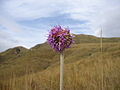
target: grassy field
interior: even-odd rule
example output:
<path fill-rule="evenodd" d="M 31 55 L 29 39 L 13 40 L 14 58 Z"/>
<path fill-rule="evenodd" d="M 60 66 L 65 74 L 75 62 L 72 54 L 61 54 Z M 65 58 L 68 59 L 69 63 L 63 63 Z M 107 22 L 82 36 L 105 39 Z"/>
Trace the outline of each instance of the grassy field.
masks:
<path fill-rule="evenodd" d="M 120 38 L 103 38 L 103 53 L 100 52 L 100 38 L 94 37 L 96 36 L 84 35 L 76 35 L 75 40 L 76 43 L 71 46 L 71 48 L 67 49 L 65 52 L 65 62 L 64 83 L 64 90 L 102 90 L 102 86 L 104 90 L 120 90 Z M 34 47 L 30 49 L 27 49 L 22 47 L 18 47 L 11 49 L 8 50 L 4 52 L 0 53 L 0 90 L 59 90 L 59 54 L 54 52 L 46 43 L 42 44 L 39 44 Z M 16 49 L 20 48 L 20 52 L 16 53 Z"/>

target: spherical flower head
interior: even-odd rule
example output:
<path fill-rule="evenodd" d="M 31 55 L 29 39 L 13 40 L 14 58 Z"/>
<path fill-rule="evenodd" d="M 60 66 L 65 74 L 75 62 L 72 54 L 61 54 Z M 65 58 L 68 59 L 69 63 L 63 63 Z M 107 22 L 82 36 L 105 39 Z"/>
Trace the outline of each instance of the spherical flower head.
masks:
<path fill-rule="evenodd" d="M 69 48 L 70 46 L 73 42 L 73 36 L 70 34 L 70 30 L 66 28 L 61 28 L 61 26 L 55 26 L 54 29 L 53 27 L 49 33 L 49 35 L 47 41 L 49 45 L 50 43 L 50 45 L 54 50 L 55 48 L 55 51 L 59 52 L 63 52 L 65 48 Z"/>

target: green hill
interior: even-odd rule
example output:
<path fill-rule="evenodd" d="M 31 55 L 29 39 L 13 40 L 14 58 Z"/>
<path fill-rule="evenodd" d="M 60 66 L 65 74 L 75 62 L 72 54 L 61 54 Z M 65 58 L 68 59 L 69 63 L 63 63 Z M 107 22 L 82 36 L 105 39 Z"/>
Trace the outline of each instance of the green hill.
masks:
<path fill-rule="evenodd" d="M 59 54 L 55 52 L 49 47 L 47 43 L 43 43 L 45 44 L 39 44 L 35 46 L 30 49 L 29 50 L 23 47 L 17 47 L 9 49 L 4 52 L 3 51 L 0 55 L 0 73 L 1 78 L 4 72 L 8 77 L 11 72 L 16 72 L 18 76 L 24 75 L 26 71 L 26 68 L 33 69 L 34 73 L 35 72 L 46 69 L 47 68 L 50 66 L 59 62 Z M 72 48 L 66 50 L 65 53 L 65 63 L 69 63 L 74 62 L 78 60 L 91 57 L 98 54 L 99 56 L 100 50 L 100 46 L 99 41 L 100 43 L 100 38 L 93 36 L 89 35 L 85 35 L 81 34 L 82 35 L 75 35 L 74 41 L 75 39 L 75 44 L 74 44 L 71 46 Z M 103 41 L 106 44 L 103 44 L 104 49 L 102 50 L 109 52 L 109 53 L 114 51 L 119 50 L 119 44 L 120 38 L 104 38 Z M 115 48 L 117 49 L 114 49 Z M 116 56 L 117 58 L 117 55 Z"/>
<path fill-rule="evenodd" d="M 87 35 L 82 34 L 78 35 L 75 35 L 75 38 L 76 44 L 83 43 L 100 43 L 100 37 L 93 36 L 91 35 Z M 111 38 L 107 38 L 103 37 L 103 43 L 107 42 L 105 43 L 112 42 L 120 42 L 120 38 L 115 37 Z"/>
<path fill-rule="evenodd" d="M 102 60 L 101 57 L 100 38 L 98 37 L 93 36 L 89 35 L 85 35 L 81 34 L 83 35 L 75 35 L 75 39 L 74 37 L 75 43 L 68 50 L 67 48 L 64 54 L 65 54 L 65 90 L 96 90 L 100 89 L 101 90 L 101 80 L 102 80 L 101 76 L 102 66 L 104 66 L 104 84 L 106 89 L 104 90 L 119 90 L 120 88 L 120 84 L 119 86 L 120 80 L 120 38 L 103 38 L 103 47 Z M 5 88 L 6 86 L 6 81 L 8 86 L 10 82 L 6 80 L 10 80 L 16 78 L 14 82 L 14 84 L 16 82 L 15 86 L 10 86 L 16 89 L 9 89 L 12 90 L 58 90 L 59 86 L 59 53 L 57 53 L 51 49 L 49 45 L 46 43 L 43 44 L 39 44 L 35 46 L 30 49 L 27 49 L 23 47 L 17 47 L 10 49 L 9 49 L 4 52 L 0 53 L 0 79 L 2 83 L 5 79 L 5 84 L 4 83 L 0 84 L 1 85 L 5 85 Z M 28 81 L 27 86 L 30 87 L 26 87 L 26 81 L 27 83 Z M 30 89 L 25 89 L 25 88 L 29 88 Z"/>
<path fill-rule="evenodd" d="M 20 47 L 11 48 L 7 50 L 4 52 L 0 53 L 0 62 L 4 61 L 3 62 L 10 60 L 13 60 L 20 57 L 25 54 L 25 53 L 29 50 L 23 47 L 19 46 Z"/>

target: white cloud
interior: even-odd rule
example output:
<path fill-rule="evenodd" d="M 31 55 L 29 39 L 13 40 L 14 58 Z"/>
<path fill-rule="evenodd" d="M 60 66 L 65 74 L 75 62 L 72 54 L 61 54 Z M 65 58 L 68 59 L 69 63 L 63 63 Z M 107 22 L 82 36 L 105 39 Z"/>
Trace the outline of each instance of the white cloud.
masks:
<path fill-rule="evenodd" d="M 95 34 L 96 35 L 100 35 L 98 33 L 100 29 L 101 31 L 101 27 L 103 31 L 103 36 L 106 37 L 120 37 L 120 11 L 119 13 L 120 8 L 119 3 L 120 5 L 120 1 L 116 0 L 114 1 L 110 0 L 108 5 L 107 1 L 104 7 L 100 13 L 98 14 L 97 15 L 93 21 L 92 20 L 93 26 L 91 27 L 93 27 Z"/>
<path fill-rule="evenodd" d="M 95 35 L 99 36 L 100 25 L 103 29 L 103 35 L 109 37 L 115 36 L 119 36 L 120 38 L 120 11 L 119 13 L 120 7 L 120 1 L 118 0 L 71 0 L 2 0 L 2 2 L 0 5 L 0 26 L 4 27 L 6 29 L 1 29 L 0 34 L 0 48 L 4 49 L 18 45 L 23 45 L 29 48 L 30 47 L 38 43 L 41 43 L 45 41 L 47 37 L 46 36 L 50 26 L 46 26 L 49 25 L 43 22 L 40 22 L 40 24 L 36 25 L 36 28 L 34 25 L 29 27 L 24 24 L 20 24 L 19 22 L 21 21 L 23 22 L 26 20 L 33 20 L 45 17 L 53 17 L 62 14 L 60 15 L 65 14 L 69 15 L 66 17 L 69 18 L 75 21 L 86 21 L 86 23 L 77 23 L 68 25 L 68 23 L 63 25 L 66 26 L 64 27 L 68 26 L 73 29 L 73 28 L 75 29 L 71 32 L 80 33 L 82 33 Z M 34 24 L 35 21 L 31 23 Z M 38 26 L 40 27 L 38 30 Z M 54 24 L 49 24 L 52 25 Z M 2 38 L 5 37 L 7 38 Z"/>
<path fill-rule="evenodd" d="M 19 46 L 23 46 L 27 48 L 30 48 L 36 45 L 36 44 L 43 43 L 46 41 L 48 32 L 46 31 L 40 30 L 40 29 L 25 27 L 23 26 L 24 31 L 20 32 L 20 33 L 12 31 L 14 32 L 12 32 L 9 30 L 5 29 L 1 29 L 0 34 L 0 51 L 3 51 L 11 47 Z"/>
<path fill-rule="evenodd" d="M 7 2 L 5 2 L 3 6 L 5 11 L 15 18 L 20 20 L 23 19 L 34 19 L 42 17 L 48 17 L 52 15 L 55 15 L 54 11 L 55 12 L 61 10 L 62 6 L 60 8 L 59 5 L 60 3 L 61 5 L 65 2 L 64 1 L 54 0 L 11 0 Z"/>
<path fill-rule="evenodd" d="M 10 30 L 15 30 L 13 31 L 20 32 L 21 30 L 21 29 L 20 25 L 15 22 L 15 21 L 11 19 L 6 16 L 0 15 L 0 25 L 1 25 L 6 28 Z"/>
<path fill-rule="evenodd" d="M 16 45 L 18 42 L 18 41 L 14 39 L 15 37 L 13 39 L 12 34 L 13 32 L 6 31 L 6 29 L 4 28 L 0 28 L 0 51 L 3 51 L 11 47 L 16 46 Z"/>

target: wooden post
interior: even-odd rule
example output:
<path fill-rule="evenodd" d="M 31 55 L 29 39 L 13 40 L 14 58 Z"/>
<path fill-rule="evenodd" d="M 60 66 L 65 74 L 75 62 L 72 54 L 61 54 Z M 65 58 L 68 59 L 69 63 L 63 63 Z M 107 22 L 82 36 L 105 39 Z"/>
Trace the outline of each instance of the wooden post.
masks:
<path fill-rule="evenodd" d="M 101 48 L 101 58 L 102 70 L 101 75 L 102 73 L 102 90 L 104 90 L 104 66 L 102 52 L 103 54 L 103 44 L 102 31 L 102 26 L 101 28 L 101 35 L 100 33 L 101 41 L 100 39 L 101 45 L 100 44 Z"/>
<path fill-rule="evenodd" d="M 64 82 L 63 84 L 64 80 L 64 55 L 62 51 L 60 54 L 60 90 L 63 90 L 64 88 Z"/>

